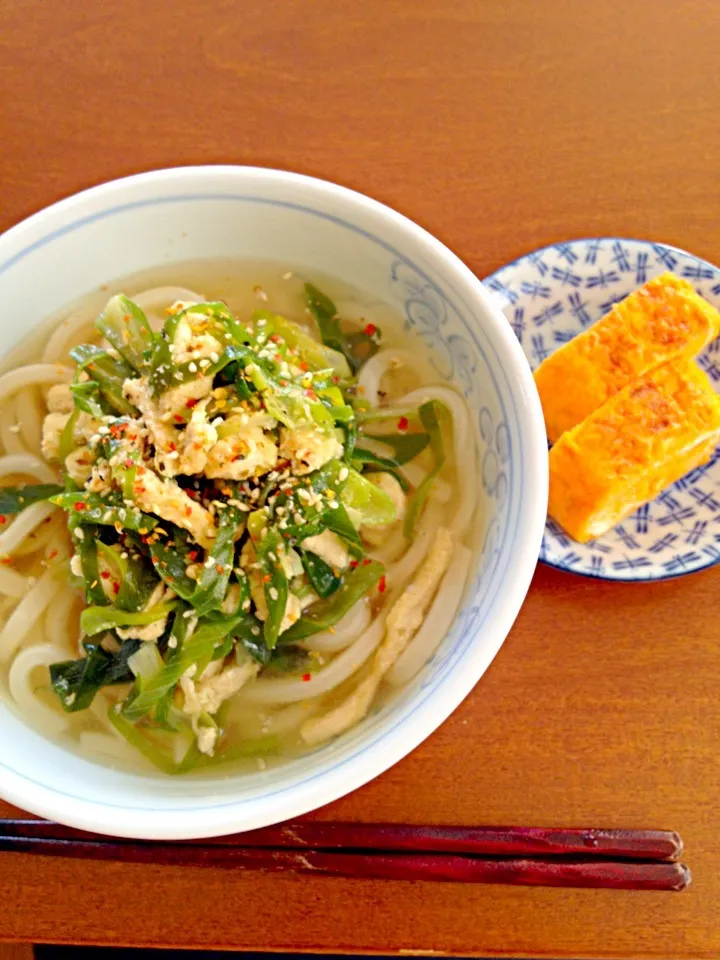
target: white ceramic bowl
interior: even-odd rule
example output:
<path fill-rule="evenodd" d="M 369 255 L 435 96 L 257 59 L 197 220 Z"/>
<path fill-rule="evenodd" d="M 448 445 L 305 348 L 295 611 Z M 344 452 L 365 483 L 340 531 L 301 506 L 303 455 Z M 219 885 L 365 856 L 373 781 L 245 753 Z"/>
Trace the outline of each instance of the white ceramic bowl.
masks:
<path fill-rule="evenodd" d="M 112 182 L 73 196 L 29 218 L 0 237 L 1 355 L 10 349 L 55 310 L 110 280 L 164 263 L 211 257 L 262 258 L 322 271 L 353 284 L 402 311 L 408 332 L 429 350 L 440 379 L 454 384 L 466 396 L 479 437 L 483 518 L 476 537 L 477 562 L 456 621 L 434 657 L 412 683 L 346 735 L 285 766 L 242 776 L 190 779 L 129 775 L 87 761 L 40 736 L 0 701 L 0 794 L 7 800 L 37 814 L 84 829 L 127 837 L 163 839 L 195 838 L 256 828 L 302 814 L 356 789 L 406 755 L 441 724 L 478 681 L 501 646 L 521 606 L 535 566 L 545 519 L 547 495 L 547 453 L 541 409 L 529 368 L 511 328 L 478 279 L 448 249 L 414 223 L 381 204 L 333 184 L 285 172 L 253 168 L 220 166 L 163 170 Z"/>

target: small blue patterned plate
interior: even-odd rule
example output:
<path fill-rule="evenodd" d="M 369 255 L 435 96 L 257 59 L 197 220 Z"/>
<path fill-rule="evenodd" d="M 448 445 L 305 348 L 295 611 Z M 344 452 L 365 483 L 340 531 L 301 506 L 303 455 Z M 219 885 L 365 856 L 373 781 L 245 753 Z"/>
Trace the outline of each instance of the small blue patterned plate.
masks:
<path fill-rule="evenodd" d="M 500 269 L 484 281 L 507 316 L 533 369 L 548 355 L 607 313 L 615 302 L 621 300 L 647 280 L 667 270 L 690 280 L 701 294 L 720 309 L 720 269 L 682 250 L 662 244 L 616 238 L 600 238 L 559 243 L 536 251 Z M 556 568 L 596 578 L 637 582 L 667 579 L 704 569 L 720 562 L 720 446 L 708 464 L 692 471 L 601 538 L 583 545 L 575 542 L 548 518 L 539 559 Z M 720 340 L 713 341 L 698 360 L 720 393 Z"/>

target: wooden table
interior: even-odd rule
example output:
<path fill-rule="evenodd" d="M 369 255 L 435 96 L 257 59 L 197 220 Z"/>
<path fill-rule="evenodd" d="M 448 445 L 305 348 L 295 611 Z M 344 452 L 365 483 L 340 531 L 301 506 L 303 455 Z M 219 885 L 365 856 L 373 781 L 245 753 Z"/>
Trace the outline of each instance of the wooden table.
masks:
<path fill-rule="evenodd" d="M 0 6 L 0 230 L 68 193 L 116 176 L 172 164 L 238 162 L 290 168 L 347 184 L 399 208 L 445 241 L 481 276 L 540 244 L 573 237 L 611 234 L 652 238 L 680 245 L 712 260 L 720 260 L 720 70 L 720 6 L 701 0 L 579 2 L 570 0 L 294 0 L 126 0 L 62 3 L 18 0 Z M 586 581 L 539 568 L 523 611 L 498 658 L 472 695 L 428 742 L 374 783 L 314 815 L 318 818 L 457 823 L 654 826 L 681 830 L 695 881 L 689 893 L 669 895 L 312 879 L 0 855 L 0 939 L 306 950 L 576 957 L 716 957 L 720 955 L 718 822 L 720 713 L 719 570 L 652 586 L 622 587 Z"/>

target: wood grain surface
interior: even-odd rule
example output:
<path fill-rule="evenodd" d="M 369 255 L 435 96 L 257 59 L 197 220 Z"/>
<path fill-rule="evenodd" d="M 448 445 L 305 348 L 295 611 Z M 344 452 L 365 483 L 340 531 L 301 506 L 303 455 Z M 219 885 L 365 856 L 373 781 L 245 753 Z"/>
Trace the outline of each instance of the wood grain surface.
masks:
<path fill-rule="evenodd" d="M 601 3 L 566 0 L 295 0 L 186 0 L 78 0 L 71 4 L 10 0 L 0 4 L 0 230 L 66 194 L 112 177 L 166 165 L 231 162 L 276 166 L 319 175 L 362 190 L 406 213 L 450 245 L 480 276 L 540 244 L 580 236 L 612 234 L 674 242 L 712 260 L 720 261 L 720 70 L 720 6 L 703 0 L 605 0 Z M 650 586 L 598 584 L 539 568 L 518 622 L 486 677 L 447 723 L 413 754 L 370 785 L 312 816 L 316 819 L 474 824 L 582 825 L 675 828 L 684 838 L 694 886 L 681 896 L 266 876 L 209 869 L 85 862 L 0 854 L 0 939 L 299 950 L 448 953 L 488 956 L 709 958 L 720 956 L 718 815 L 720 715 L 719 570 Z"/>

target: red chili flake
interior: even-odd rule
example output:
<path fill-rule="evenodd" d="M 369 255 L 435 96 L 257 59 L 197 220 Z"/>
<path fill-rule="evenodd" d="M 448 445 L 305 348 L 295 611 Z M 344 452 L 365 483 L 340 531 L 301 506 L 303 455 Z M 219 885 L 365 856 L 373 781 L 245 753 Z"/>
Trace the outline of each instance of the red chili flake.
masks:
<path fill-rule="evenodd" d="M 0 515 L 0 524 L 3 524 L 3 526 L 6 522 L 6 516 L 4 515 Z"/>
<path fill-rule="evenodd" d="M 186 407 L 190 409 L 191 409 L 199 402 L 198 399 L 192 398 L 190 398 L 186 403 Z"/>
<path fill-rule="evenodd" d="M 409 423 L 408 418 L 404 416 L 401 416 L 398 421 L 397 426 L 400 431 L 404 431 L 408 429 Z"/>
<path fill-rule="evenodd" d="M 190 507 L 189 506 L 184 508 L 184 510 L 185 516 L 189 517 L 192 515 L 192 511 Z"/>
<path fill-rule="evenodd" d="M 272 342 L 276 343 L 280 342 L 280 335 L 276 333 L 273 333 L 269 338 Z"/>
<path fill-rule="evenodd" d="M 307 397 L 314 401 L 317 400 L 317 395 L 313 389 L 311 388 L 310 388 L 305 390 L 305 393 Z"/>
<path fill-rule="evenodd" d="M 48 559 L 53 560 L 58 554 L 58 552 L 55 548 L 49 555 Z"/>
<path fill-rule="evenodd" d="M 174 414 L 174 420 L 178 423 L 183 423 L 184 421 L 184 417 L 178 414 Z"/>
<path fill-rule="evenodd" d="M 119 583 L 115 581 L 112 585 L 113 593 L 117 595 L 119 593 L 120 587 Z"/>
<path fill-rule="evenodd" d="M 363 565 L 365 566 L 370 565 L 372 561 L 371 560 L 370 558 L 365 558 L 363 561 Z"/>
<path fill-rule="evenodd" d="M 176 449 L 176 445 L 174 442 L 170 442 L 169 447 L 171 451 L 175 451 Z"/>
<path fill-rule="evenodd" d="M 384 593 L 386 589 L 386 579 L 385 575 L 382 575 L 379 581 L 378 586 L 378 593 Z"/>
<path fill-rule="evenodd" d="M 302 675 L 302 681 L 306 682 L 310 681 L 311 677 L 311 673 L 306 673 Z"/>
<path fill-rule="evenodd" d="M 219 564 L 216 564 L 216 569 L 217 573 L 221 575 L 223 572 L 223 566 Z"/>
<path fill-rule="evenodd" d="M 107 571 L 102 571 L 101 573 L 101 577 L 106 580 L 110 578 L 110 573 Z"/>
<path fill-rule="evenodd" d="M 85 502 L 79 501 L 74 504 L 74 509 L 79 512 L 85 510 L 86 506 Z"/>
<path fill-rule="evenodd" d="M 198 556 L 198 551 L 194 550 L 188 552 L 188 556 L 191 561 L 193 561 L 197 560 Z"/>
<path fill-rule="evenodd" d="M 354 569 L 358 567 L 358 561 L 356 560 L 352 560 L 349 565 L 351 569 Z"/>
<path fill-rule="evenodd" d="M 302 360 L 299 364 L 300 369 L 303 371 L 307 371 L 308 369 L 308 364 L 306 361 Z"/>
<path fill-rule="evenodd" d="M 263 577 L 263 582 L 265 583 L 270 582 L 271 578 L 271 575 L 269 574 L 265 574 Z"/>
<path fill-rule="evenodd" d="M 160 560 L 156 557 L 152 557 L 152 561 L 153 565 L 158 565 L 159 561 Z"/>
<path fill-rule="evenodd" d="M 124 462 L 124 466 L 129 469 L 133 467 L 134 463 L 135 462 L 131 459 L 126 459 Z"/>
<path fill-rule="evenodd" d="M 128 314 L 127 314 L 123 316 L 123 321 L 127 324 L 130 322 L 131 318 L 132 317 Z"/>
<path fill-rule="evenodd" d="M 371 337 L 378 331 L 375 325 L 369 322 L 364 329 L 364 333 L 368 336 Z"/>
<path fill-rule="evenodd" d="M 340 382 L 340 380 L 339 376 L 335 375 L 333 376 L 332 377 L 332 382 L 336 384 Z"/>

